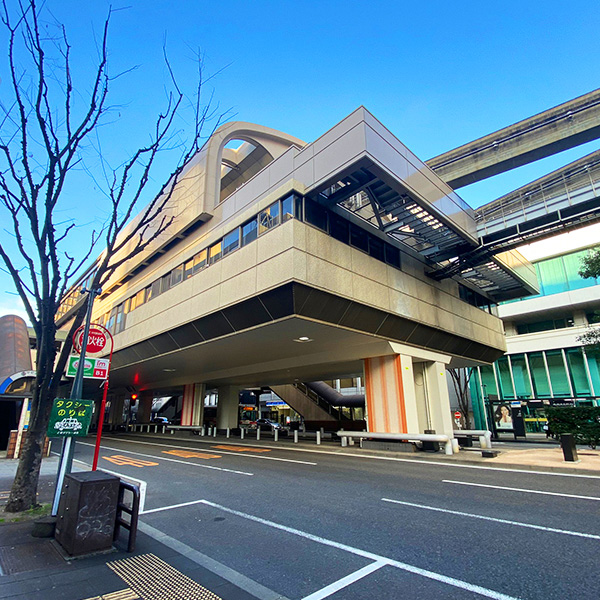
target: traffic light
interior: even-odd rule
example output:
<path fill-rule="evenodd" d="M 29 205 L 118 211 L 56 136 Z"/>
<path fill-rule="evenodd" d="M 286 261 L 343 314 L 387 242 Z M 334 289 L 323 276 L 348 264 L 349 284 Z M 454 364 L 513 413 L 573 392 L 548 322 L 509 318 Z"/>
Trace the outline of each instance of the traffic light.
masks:
<path fill-rule="evenodd" d="M 131 394 L 130 399 L 130 405 L 133 406 L 136 404 L 138 397 L 138 395 L 134 393 L 135 394 Z"/>

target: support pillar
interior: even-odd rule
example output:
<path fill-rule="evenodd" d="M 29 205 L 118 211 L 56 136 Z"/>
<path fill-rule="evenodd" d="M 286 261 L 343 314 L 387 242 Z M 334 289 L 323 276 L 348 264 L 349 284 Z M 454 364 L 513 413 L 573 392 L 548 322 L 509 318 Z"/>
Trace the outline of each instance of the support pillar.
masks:
<path fill-rule="evenodd" d="M 239 424 L 239 388 L 236 386 L 223 386 L 218 388 L 217 415 L 217 429 L 222 430 L 237 428 Z"/>
<path fill-rule="evenodd" d="M 391 355 L 380 357 L 364 359 L 364 363 L 367 418 L 368 431 L 382 433 L 396 433 L 419 432 L 412 360 L 411 356 L 401 355 Z"/>
<path fill-rule="evenodd" d="M 123 423 L 123 414 L 125 398 L 119 397 L 112 396 L 109 411 L 108 423 L 112 429 L 113 428 Z"/>
<path fill-rule="evenodd" d="M 445 434 L 453 438 L 453 426 L 446 374 L 446 365 L 441 362 L 426 362 L 424 368 L 426 390 L 432 428 L 439 434 Z"/>
<path fill-rule="evenodd" d="M 141 393 L 138 399 L 137 424 L 148 423 L 151 418 L 151 413 L 153 397 L 152 393 Z"/>
<path fill-rule="evenodd" d="M 205 385 L 200 382 L 195 384 L 188 384 L 184 385 L 184 391 L 182 400 L 181 425 L 186 426 L 199 426 L 203 425 L 204 402 L 205 390 Z"/>

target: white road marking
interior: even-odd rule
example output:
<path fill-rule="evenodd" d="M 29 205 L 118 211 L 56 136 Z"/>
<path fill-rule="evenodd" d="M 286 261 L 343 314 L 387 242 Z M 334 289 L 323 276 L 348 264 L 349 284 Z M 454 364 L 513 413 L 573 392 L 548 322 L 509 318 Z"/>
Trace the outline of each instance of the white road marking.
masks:
<path fill-rule="evenodd" d="M 443 480 L 441 482 L 462 485 L 480 487 L 504 490 L 528 493 L 537 494 L 556 496 L 568 498 L 583 499 L 596 501 L 600 501 L 600 497 L 594 497 L 582 495 L 567 494 L 554 492 L 516 488 L 483 484 L 449 480 Z"/>
<path fill-rule="evenodd" d="M 211 447 L 211 453 L 229 455 L 251 458 L 255 458 L 265 460 L 302 464 L 316 467 L 317 463 L 292 459 L 288 459 L 261 455 L 257 455 L 212 449 Z M 118 441 L 127 443 L 142 444 L 148 445 L 183 449 L 188 450 L 193 449 L 193 446 L 186 446 L 156 443 L 121 439 L 119 437 Z M 211 442 L 203 442 L 207 444 L 240 445 L 235 442 L 228 441 L 226 442 L 213 441 Z M 244 447 L 256 447 L 254 446 L 242 446 Z"/>
<path fill-rule="evenodd" d="M 125 450 L 120 448 L 117 448 L 101 445 L 102 449 L 130 453 L 139 456 L 148 457 L 157 460 L 161 460 L 179 463 L 207 469 L 244 475 L 252 476 L 255 474 L 247 472 L 201 464 L 181 460 L 168 458 L 162 456 L 158 456 Z M 94 446 L 96 445 L 82 442 L 79 442 L 79 444 L 90 446 Z"/>
<path fill-rule="evenodd" d="M 217 509 L 291 534 L 371 560 L 378 563 L 382 563 L 415 574 L 495 600 L 517 600 L 516 598 L 508 595 L 473 584 L 398 561 L 315 535 L 255 516 L 222 506 L 204 499 L 202 503 Z"/>
<path fill-rule="evenodd" d="M 141 515 L 144 512 L 145 500 L 146 499 L 147 483 L 146 481 L 116 472 L 102 468 L 101 471 L 114 475 L 122 479 L 138 484 L 140 491 L 140 502 L 139 509 Z M 73 461 L 91 468 L 92 465 L 83 461 L 77 459 L 73 459 Z"/>
<path fill-rule="evenodd" d="M 378 561 L 372 563 L 325 587 L 303 598 L 303 600 L 321 600 L 352 584 L 388 564 L 385 562 Z"/>
<path fill-rule="evenodd" d="M 565 473 L 542 471 L 526 469 L 507 468 L 478 465 L 459 464 L 450 462 L 433 461 L 426 459 L 422 459 L 424 460 L 381 456 L 373 456 L 348 452 L 315 450 L 302 448 L 292 447 L 263 445 L 259 446 L 248 444 L 244 444 L 237 442 L 230 442 L 240 446 L 262 448 L 266 448 L 294 452 L 313 453 L 334 456 L 343 456 L 362 459 L 412 463 L 426 466 L 430 465 L 451 468 L 457 468 L 481 470 L 507 472 L 513 473 L 542 475 L 589 479 L 600 479 L 600 475 L 593 475 L 574 473 Z M 197 442 L 210 444 L 200 438 Z M 127 441 L 131 443 L 138 443 L 131 440 L 120 440 L 118 441 Z"/>
<path fill-rule="evenodd" d="M 140 514 L 146 514 L 158 512 L 188 506 L 205 502 L 202 500 L 192 501 L 173 505 L 142 511 L 140 511 Z"/>
<path fill-rule="evenodd" d="M 572 531 L 513 521 L 480 515 L 446 509 L 391 499 L 383 498 L 381 501 L 443 513 L 474 518 L 482 520 L 517 526 L 527 528 L 539 530 L 552 533 L 556 533 L 592 539 L 600 540 L 600 535 Z"/>

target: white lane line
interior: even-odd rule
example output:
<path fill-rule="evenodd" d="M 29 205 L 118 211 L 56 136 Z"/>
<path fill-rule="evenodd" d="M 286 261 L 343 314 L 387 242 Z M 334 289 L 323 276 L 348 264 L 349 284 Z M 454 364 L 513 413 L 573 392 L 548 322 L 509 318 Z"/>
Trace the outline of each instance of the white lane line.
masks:
<path fill-rule="evenodd" d="M 138 484 L 140 491 L 140 500 L 139 511 L 141 515 L 144 511 L 147 487 L 147 482 L 143 480 L 126 475 L 107 469 L 102 468 L 98 470 L 114 475 L 126 481 L 133 482 L 134 484 Z M 90 468 L 90 470 L 92 465 L 83 461 L 77 459 L 73 459 L 73 462 L 76 462 Z"/>
<path fill-rule="evenodd" d="M 197 504 L 205 502 L 202 500 L 192 501 L 173 505 L 142 511 L 140 511 L 140 514 L 148 514 L 178 508 Z"/>
<path fill-rule="evenodd" d="M 480 487 L 504 490 L 528 493 L 537 494 L 556 496 L 568 498 L 583 499 L 596 501 L 600 501 L 600 497 L 594 497 L 583 495 L 565 494 L 561 493 L 526 489 L 491 485 L 458 481 L 450 480 L 442 480 L 443 483 L 447 483 L 460 485 Z"/>
<path fill-rule="evenodd" d="M 302 600 L 321 600 L 327 597 L 365 577 L 388 564 L 385 562 L 378 561 L 372 563 L 325 587 L 303 598 Z"/>
<path fill-rule="evenodd" d="M 225 451 L 211 448 L 211 453 L 229 455 L 251 458 L 255 458 L 265 460 L 302 464 L 316 467 L 317 463 L 313 462 L 304 461 L 267 456 Z M 149 445 L 163 447 L 184 449 L 187 450 L 195 450 L 194 446 L 186 446 L 166 444 L 120 439 L 117 441 L 128 443 Z M 245 446 L 238 444 L 235 442 L 216 442 L 203 442 L 209 445 L 216 443 L 223 445 L 238 445 L 241 447 L 256 447 L 254 446 Z"/>
<path fill-rule="evenodd" d="M 315 535 L 255 516 L 222 506 L 204 499 L 202 503 L 217 509 L 291 534 L 371 560 L 377 563 L 381 563 L 449 585 L 495 600 L 518 600 L 517 598 L 473 584 L 398 561 Z"/>
<path fill-rule="evenodd" d="M 513 521 L 457 511 L 413 503 L 384 498 L 381 501 L 402 505 L 443 513 L 474 518 L 482 520 L 517 526 L 527 528 L 539 530 L 552 533 L 556 533 L 591 539 L 600 540 L 600 535 L 591 534 L 560 529 Z"/>
<path fill-rule="evenodd" d="M 121 448 L 117 448 L 101 445 L 102 449 L 129 453 L 138 456 L 148 457 L 157 460 L 161 460 L 194 466 L 196 467 L 244 475 L 252 476 L 255 474 L 252 473 L 219 467 L 195 463 L 186 461 L 147 454 L 126 450 Z M 90 444 L 82 442 L 79 442 L 79 444 L 90 446 L 95 446 L 95 444 Z"/>

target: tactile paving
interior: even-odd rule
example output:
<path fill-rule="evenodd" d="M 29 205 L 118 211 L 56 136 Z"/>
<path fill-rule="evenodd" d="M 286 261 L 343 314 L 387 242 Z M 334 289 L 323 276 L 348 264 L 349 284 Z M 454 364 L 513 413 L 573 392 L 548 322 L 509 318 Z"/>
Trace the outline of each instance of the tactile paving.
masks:
<path fill-rule="evenodd" d="M 222 600 L 219 596 L 208 590 L 153 554 L 145 554 L 107 563 L 110 568 L 129 585 L 132 590 L 145 600 Z"/>

